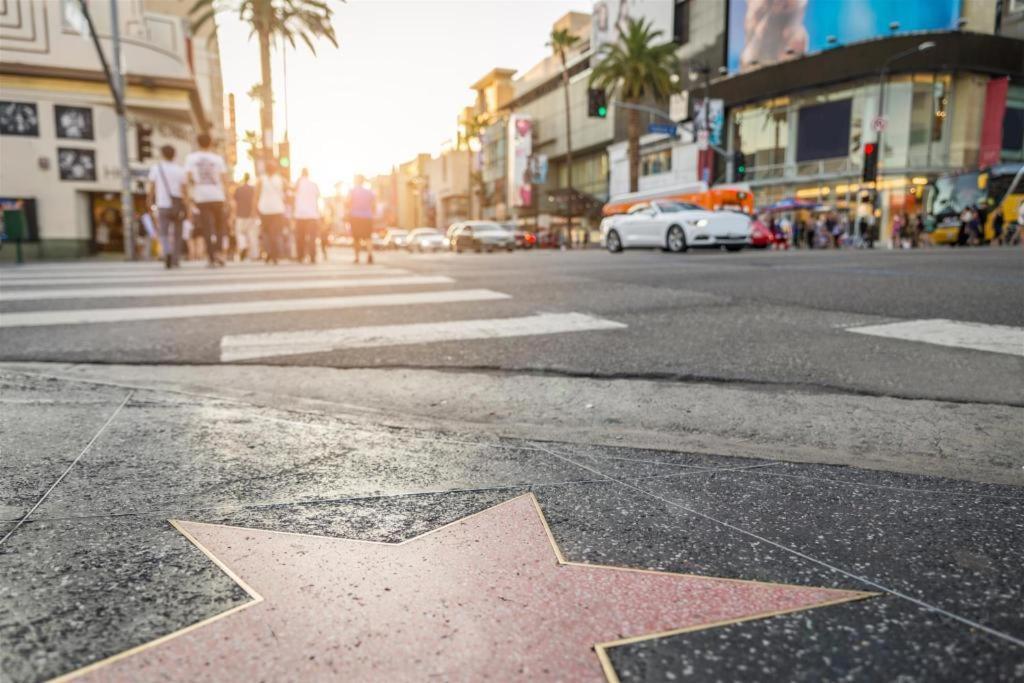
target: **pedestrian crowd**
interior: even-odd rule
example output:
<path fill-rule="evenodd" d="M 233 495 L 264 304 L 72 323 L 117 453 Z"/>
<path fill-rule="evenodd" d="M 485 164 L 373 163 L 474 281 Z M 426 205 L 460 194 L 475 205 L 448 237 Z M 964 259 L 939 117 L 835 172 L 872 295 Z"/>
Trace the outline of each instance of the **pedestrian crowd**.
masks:
<path fill-rule="evenodd" d="M 229 260 L 263 261 L 271 265 L 286 259 L 315 264 L 319 255 L 326 262 L 330 227 L 321 212 L 320 189 L 304 168 L 294 185 L 285 177 L 277 160 L 267 159 L 253 184 L 247 172 L 238 184 L 232 182 L 223 158 L 213 150 L 211 137 L 204 132 L 197 137 L 197 149 L 186 155 L 183 164 L 176 162 L 176 149 L 169 144 L 160 148 L 160 158 L 149 170 L 146 206 L 150 209 L 139 218 L 143 236 L 158 241 L 166 269 L 178 267 L 183 259 L 206 260 L 209 267 L 224 267 Z M 358 264 L 361 243 L 365 244 L 368 264 L 373 262 L 371 233 L 376 204 L 373 192 L 363 186 L 363 177 L 357 176 L 355 186 L 349 196 L 347 214 L 354 240 L 356 260 Z"/>
<path fill-rule="evenodd" d="M 880 224 L 870 210 L 863 210 L 859 208 L 852 221 L 846 213 L 834 211 L 820 212 L 814 215 L 781 215 L 761 214 L 754 219 L 772 235 L 772 246 L 777 249 L 801 248 L 814 249 L 865 248 L 872 249 L 881 241 Z M 993 218 L 991 239 L 986 239 L 981 215 L 976 208 L 967 207 L 958 215 L 956 246 L 980 245 L 989 242 L 999 245 L 1019 244 L 1024 227 L 1024 206 L 1020 212 L 1017 221 L 1005 222 L 1000 211 Z M 894 249 L 911 249 L 933 246 L 927 217 L 922 213 L 896 212 L 891 219 L 889 245 Z"/>

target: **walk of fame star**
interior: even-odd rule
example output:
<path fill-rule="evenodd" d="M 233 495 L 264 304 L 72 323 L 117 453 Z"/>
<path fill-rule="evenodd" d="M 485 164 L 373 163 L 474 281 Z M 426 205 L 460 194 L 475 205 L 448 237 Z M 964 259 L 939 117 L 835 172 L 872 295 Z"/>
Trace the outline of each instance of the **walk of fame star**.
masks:
<path fill-rule="evenodd" d="M 524 495 L 404 542 L 392 544 L 187 522 L 171 522 L 252 596 L 251 601 L 222 614 L 69 674 L 66 679 L 125 681 L 177 680 L 214 681 L 341 680 L 345 681 L 618 680 L 606 652 L 615 645 L 864 598 L 871 593 L 716 578 L 570 562 L 563 559 L 533 494 Z"/>

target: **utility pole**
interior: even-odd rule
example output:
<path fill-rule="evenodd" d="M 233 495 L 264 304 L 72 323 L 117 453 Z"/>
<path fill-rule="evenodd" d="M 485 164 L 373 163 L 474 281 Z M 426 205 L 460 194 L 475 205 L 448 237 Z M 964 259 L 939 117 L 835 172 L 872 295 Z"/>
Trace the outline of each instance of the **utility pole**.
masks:
<path fill-rule="evenodd" d="M 134 209 L 131 188 L 131 170 L 129 164 L 125 79 L 122 67 L 118 1 L 111 2 L 111 28 L 114 87 L 116 91 L 115 104 L 118 120 L 118 137 L 120 162 L 122 181 L 121 195 L 122 215 L 122 233 L 126 259 L 135 260 Z"/>

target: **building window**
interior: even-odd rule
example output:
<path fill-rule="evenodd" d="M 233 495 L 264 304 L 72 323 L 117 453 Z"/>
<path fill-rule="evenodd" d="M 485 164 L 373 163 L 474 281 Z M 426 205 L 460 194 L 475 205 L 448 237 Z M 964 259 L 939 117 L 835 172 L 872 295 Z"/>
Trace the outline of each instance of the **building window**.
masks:
<path fill-rule="evenodd" d="M 799 110 L 797 128 L 797 141 L 796 158 L 798 162 L 844 157 L 848 155 L 849 134 L 851 117 L 851 99 L 841 100 L 803 107 Z"/>
<path fill-rule="evenodd" d="M 1005 111 L 1003 123 L 1002 151 L 1006 157 L 1020 159 L 1024 158 L 1024 109 L 1008 107 Z"/>
<path fill-rule="evenodd" d="M 648 153 L 641 155 L 641 176 L 657 175 L 671 171 L 672 165 L 671 149 L 666 149 Z"/>
<path fill-rule="evenodd" d="M 674 5 L 673 28 L 673 41 L 680 45 L 684 45 L 689 42 L 690 22 L 690 4 L 689 0 L 676 0 Z"/>
<path fill-rule="evenodd" d="M 66 139 L 90 140 L 94 139 L 92 112 L 89 108 L 55 105 L 56 137 Z"/>
<path fill-rule="evenodd" d="M 38 109 L 36 104 L 19 102 L 0 101 L 0 135 L 38 137 L 39 131 Z"/>

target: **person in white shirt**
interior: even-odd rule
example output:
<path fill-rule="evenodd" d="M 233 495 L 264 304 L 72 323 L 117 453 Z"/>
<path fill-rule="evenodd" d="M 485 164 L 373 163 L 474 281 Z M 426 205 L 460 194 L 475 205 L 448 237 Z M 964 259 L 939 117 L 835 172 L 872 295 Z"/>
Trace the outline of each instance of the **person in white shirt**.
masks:
<path fill-rule="evenodd" d="M 265 170 L 259 177 L 256 185 L 257 201 L 257 210 L 260 215 L 261 229 L 268 263 L 277 264 L 282 252 L 281 238 L 286 219 L 285 215 L 286 209 L 285 199 L 288 188 L 287 182 L 280 173 L 276 160 L 268 159 L 265 163 Z"/>
<path fill-rule="evenodd" d="M 192 198 L 198 210 L 197 226 L 201 235 L 205 237 L 210 266 L 226 264 L 222 253 L 227 237 L 227 224 L 225 212 L 225 187 L 227 183 L 227 167 L 222 157 L 211 150 L 212 140 L 209 134 L 203 132 L 196 138 L 200 149 L 187 155 L 185 163 L 191 184 Z"/>
<path fill-rule="evenodd" d="M 159 234 L 165 261 L 165 268 L 179 267 L 182 247 L 182 227 L 186 214 L 186 207 L 188 198 L 186 170 L 174 162 L 175 150 L 173 146 L 165 145 L 160 150 L 162 159 L 152 166 L 148 175 L 147 198 L 147 206 L 155 209 Z"/>
<path fill-rule="evenodd" d="M 315 265 L 316 259 L 316 240 L 319 232 L 320 214 L 319 202 L 320 198 L 320 192 L 318 186 L 309 177 L 308 168 L 303 168 L 301 174 L 294 191 L 294 217 L 296 221 L 296 237 L 297 259 L 301 264 L 307 255 L 310 263 Z"/>

